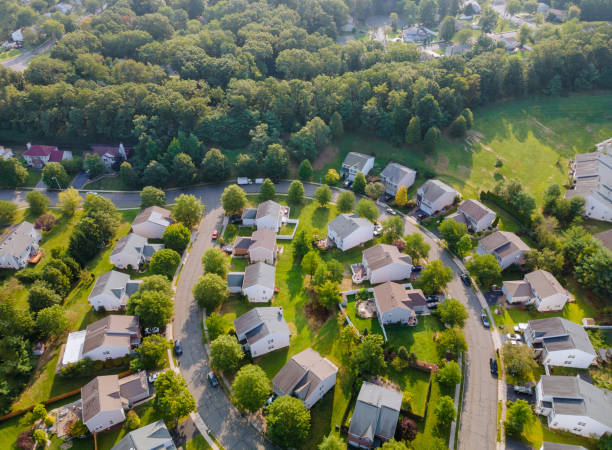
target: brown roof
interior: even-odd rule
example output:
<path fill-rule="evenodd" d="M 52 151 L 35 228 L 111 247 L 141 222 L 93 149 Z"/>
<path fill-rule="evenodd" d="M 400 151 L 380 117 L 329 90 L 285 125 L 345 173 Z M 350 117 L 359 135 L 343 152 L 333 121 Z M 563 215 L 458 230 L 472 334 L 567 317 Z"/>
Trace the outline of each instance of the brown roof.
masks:
<path fill-rule="evenodd" d="M 102 411 L 122 409 L 122 405 L 119 388 L 119 381 L 117 375 L 108 375 L 106 376 L 98 376 L 81 388 L 82 408 L 82 418 L 85 423 Z"/>
<path fill-rule="evenodd" d="M 526 281 L 531 285 L 532 289 L 536 291 L 540 297 L 545 298 L 560 293 L 565 293 L 567 292 L 558 281 L 550 272 L 543 270 L 537 270 L 525 275 Z"/>
<path fill-rule="evenodd" d="M 611 251 L 612 251 L 612 229 L 606 231 L 598 233 L 593 236 L 594 237 L 600 241 L 601 241 L 604 246 L 605 247 Z"/>
<path fill-rule="evenodd" d="M 285 395 L 290 395 L 295 391 L 301 393 L 300 397 L 304 399 L 319 386 L 320 383 L 331 375 L 338 372 L 338 368 L 327 359 L 311 348 L 309 348 L 293 356 L 276 375 L 273 380 L 274 387 L 280 390 Z"/>
<path fill-rule="evenodd" d="M 512 281 L 504 281 L 503 286 L 511 297 L 531 297 L 532 294 L 531 287 L 528 282 L 521 280 L 514 280 Z"/>
<path fill-rule="evenodd" d="M 404 305 L 408 306 L 408 307 L 412 308 L 420 306 L 427 306 L 425 295 L 421 289 L 412 289 L 405 291 L 408 297 L 408 300 L 403 301 Z"/>
<path fill-rule="evenodd" d="M 407 255 L 402 255 L 395 246 L 386 244 L 379 244 L 363 251 L 363 256 L 370 270 L 375 270 L 393 263 L 407 264 L 411 264 L 411 258 Z"/>
<path fill-rule="evenodd" d="M 495 214 L 492 210 L 480 202 L 476 200 L 472 199 L 467 199 L 459 205 L 458 209 L 462 212 L 467 216 L 477 221 L 478 221 L 490 213 Z"/>
<path fill-rule="evenodd" d="M 148 221 L 152 219 L 152 221 L 156 222 L 156 219 L 160 218 L 165 221 L 172 222 L 171 211 L 161 207 L 157 206 L 151 206 L 141 211 L 136 217 L 132 223 L 132 225 L 137 225 Z"/>
<path fill-rule="evenodd" d="M 410 303 L 410 299 L 407 294 L 405 288 L 400 284 L 389 281 L 374 287 L 374 296 L 379 308 L 382 313 L 386 312 L 398 307 L 403 308 L 408 308 L 408 305 L 404 304 L 404 302 Z"/>
<path fill-rule="evenodd" d="M 256 219 L 258 219 L 270 215 L 276 218 L 279 217 L 281 210 L 281 206 L 279 203 L 269 200 L 260 204 L 257 209 Z"/>
<path fill-rule="evenodd" d="M 137 316 L 110 315 L 87 326 L 85 339 L 83 345 L 82 354 L 85 354 L 103 345 L 130 345 L 131 340 L 130 335 L 139 335 L 139 325 Z"/>
<path fill-rule="evenodd" d="M 119 380 L 119 388 L 121 397 L 129 401 L 136 400 L 142 397 L 143 394 L 149 395 L 149 390 L 147 378 L 145 370 L 140 372 L 130 375 Z"/>
<path fill-rule="evenodd" d="M 502 256 L 508 252 L 508 250 L 521 250 L 526 251 L 530 250 L 529 246 L 522 241 L 517 235 L 511 232 L 501 231 L 497 231 L 480 240 L 480 244 L 489 252 L 497 251 Z"/>
<path fill-rule="evenodd" d="M 251 238 L 252 242 L 249 249 L 257 248 L 262 247 L 271 251 L 274 251 L 276 247 L 276 233 L 271 229 L 262 229 L 254 231 Z"/>

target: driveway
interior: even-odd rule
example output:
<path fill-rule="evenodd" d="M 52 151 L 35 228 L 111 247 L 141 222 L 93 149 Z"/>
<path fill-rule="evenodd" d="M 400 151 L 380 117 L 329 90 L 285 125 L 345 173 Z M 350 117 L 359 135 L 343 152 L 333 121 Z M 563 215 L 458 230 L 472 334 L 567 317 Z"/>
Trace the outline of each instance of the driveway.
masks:
<path fill-rule="evenodd" d="M 73 180 L 71 184 L 71 186 L 75 188 L 76 189 L 81 189 L 89 179 L 87 173 L 84 171 L 80 171 Z"/>

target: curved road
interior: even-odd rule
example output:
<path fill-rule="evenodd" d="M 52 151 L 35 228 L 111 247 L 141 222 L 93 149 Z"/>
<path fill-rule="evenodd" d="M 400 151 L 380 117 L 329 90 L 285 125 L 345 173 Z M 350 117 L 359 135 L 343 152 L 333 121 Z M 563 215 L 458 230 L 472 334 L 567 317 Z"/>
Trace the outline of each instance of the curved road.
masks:
<path fill-rule="evenodd" d="M 224 447 L 230 449 L 260 449 L 273 448 L 238 412 L 221 389 L 210 387 L 206 379 L 208 369 L 208 358 L 202 341 L 201 316 L 190 289 L 202 273 L 201 257 L 205 250 L 213 245 L 210 237 L 214 229 L 220 229 L 223 215 L 219 199 L 227 183 L 219 185 L 211 185 L 168 191 L 167 199 L 170 204 L 181 193 L 193 194 L 201 199 L 206 208 L 198 233 L 181 273 L 177 286 L 175 304 L 174 337 L 182 341 L 184 352 L 180 359 L 180 368 L 198 405 L 198 411 L 213 434 Z M 467 367 L 459 434 L 459 449 L 494 448 L 496 440 L 497 398 L 497 381 L 490 375 L 488 361 L 494 352 L 491 332 L 483 327 L 480 321 L 481 306 L 474 290 L 464 286 L 459 277 L 461 270 L 446 251 L 440 248 L 435 241 L 421 231 L 408 217 L 405 221 L 406 233 L 421 232 L 431 247 L 429 258 L 442 260 L 444 264 L 452 268 L 455 276 L 447 288 L 450 295 L 466 304 L 469 314 L 464 330 L 468 344 Z M 138 207 L 140 203 L 139 192 L 101 192 L 100 194 L 112 200 L 118 208 Z M 24 197 L 28 191 L 11 191 L 1 190 L 0 199 L 25 204 Z M 318 185 L 305 182 L 305 195 L 312 197 Z M 275 185 L 278 193 L 287 193 L 290 182 L 285 181 Z M 259 192 L 259 185 L 242 186 L 247 193 Z M 52 204 L 57 203 L 57 192 L 48 192 Z M 386 215 L 381 208 L 381 219 Z M 340 190 L 334 189 L 334 198 Z"/>

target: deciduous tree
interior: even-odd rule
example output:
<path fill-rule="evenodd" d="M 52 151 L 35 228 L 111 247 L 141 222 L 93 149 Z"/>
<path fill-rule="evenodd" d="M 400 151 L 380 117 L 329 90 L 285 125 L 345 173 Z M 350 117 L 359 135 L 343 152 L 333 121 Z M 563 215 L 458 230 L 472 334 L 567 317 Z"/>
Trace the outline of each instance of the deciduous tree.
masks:
<path fill-rule="evenodd" d="M 144 337 L 139 347 L 135 349 L 137 356 L 136 360 L 132 360 L 130 367 L 134 370 L 153 370 L 161 368 L 165 365 L 168 357 L 168 351 L 171 347 L 170 341 L 160 334 L 154 334 L 149 336 Z"/>
<path fill-rule="evenodd" d="M 321 207 L 324 207 L 331 201 L 332 195 L 331 189 L 326 185 L 322 185 L 316 189 L 314 194 L 315 200 L 319 203 Z"/>
<path fill-rule="evenodd" d="M 448 427 L 455 418 L 455 409 L 453 399 L 449 396 L 445 395 L 440 398 L 436 404 L 435 409 L 435 413 L 439 424 L 443 427 Z"/>
<path fill-rule="evenodd" d="M 263 407 L 272 390 L 272 385 L 266 373 L 258 366 L 250 364 L 241 368 L 236 375 L 232 384 L 232 390 L 236 399 L 237 404 L 240 409 L 255 412 Z"/>
<path fill-rule="evenodd" d="M 273 182 L 268 178 L 266 178 L 261 186 L 259 194 L 259 201 L 264 202 L 268 200 L 272 200 L 276 194 L 276 189 Z"/>
<path fill-rule="evenodd" d="M 242 188 L 235 184 L 233 184 L 225 188 L 221 197 L 221 201 L 226 215 L 230 215 L 239 214 L 243 210 L 247 203 L 247 199 L 246 194 Z"/>
<path fill-rule="evenodd" d="M 280 396 L 268 408 L 267 425 L 268 435 L 273 441 L 286 448 L 299 446 L 308 436 L 310 431 L 310 411 L 307 409 L 302 401 L 294 397 L 286 396 Z"/>
<path fill-rule="evenodd" d="M 359 194 L 363 194 L 365 193 L 365 189 L 367 182 L 365 176 L 362 172 L 358 172 L 355 177 L 353 181 L 352 188 L 354 192 Z"/>
<path fill-rule="evenodd" d="M 179 254 L 174 250 L 167 248 L 165 249 L 161 249 L 154 253 L 149 264 L 150 271 L 154 274 L 165 275 L 168 279 L 172 279 L 180 263 L 181 258 Z"/>
<path fill-rule="evenodd" d="M 190 230 L 199 223 L 204 213 L 204 206 L 198 198 L 193 195 L 187 194 L 182 194 L 176 199 L 176 203 L 172 211 L 172 215 L 175 220 L 184 224 Z"/>
<path fill-rule="evenodd" d="M 442 384 L 448 387 L 455 387 L 461 380 L 461 370 L 457 362 L 451 360 L 444 363 L 443 367 L 438 370 L 437 377 L 438 381 Z"/>
<path fill-rule="evenodd" d="M 359 345 L 355 348 L 351 362 L 354 369 L 358 375 L 364 376 L 381 374 L 382 370 L 386 367 L 383 350 L 383 339 L 381 335 L 377 334 L 369 334 L 364 337 Z"/>
<path fill-rule="evenodd" d="M 180 418 L 184 417 L 196 409 L 196 405 L 184 379 L 181 375 L 171 370 L 167 370 L 160 374 L 155 382 L 155 401 L 156 411 L 160 414 L 163 420 L 172 427 L 176 426 Z"/>
<path fill-rule="evenodd" d="M 342 213 L 348 213 L 353 211 L 355 207 L 355 196 L 352 192 L 348 191 L 343 191 L 338 197 L 337 202 L 337 206 L 338 210 Z"/>
<path fill-rule="evenodd" d="M 160 328 L 165 327 L 172 316 L 173 312 L 173 303 L 170 297 L 166 293 L 152 290 L 140 291 L 130 297 L 128 301 L 127 308 L 128 313 L 138 316 L 141 326 L 146 327 L 156 327 Z"/>
<path fill-rule="evenodd" d="M 365 199 L 361 199 L 357 204 L 356 208 L 356 212 L 360 217 L 364 217 L 374 223 L 378 218 L 379 212 L 377 207 L 375 203 L 371 200 Z"/>
<path fill-rule="evenodd" d="M 305 158 L 301 163 L 298 169 L 298 174 L 301 180 L 310 180 L 312 177 L 313 173 L 313 169 L 309 160 Z"/>
<path fill-rule="evenodd" d="M 463 327 L 468 317 L 468 313 L 464 304 L 458 300 L 453 298 L 445 298 L 440 304 L 437 309 L 439 315 L 442 322 L 454 326 Z"/>
<path fill-rule="evenodd" d="M 59 205 L 61 209 L 63 214 L 67 217 L 72 217 L 77 209 L 83 204 L 83 200 L 79 193 L 77 189 L 71 187 L 59 193 L 58 197 L 59 201 Z"/>
<path fill-rule="evenodd" d="M 229 297 L 229 289 L 226 281 L 218 275 L 213 273 L 207 273 L 199 278 L 193 288 L 194 297 L 200 307 L 205 309 L 209 312 L 212 312 Z"/>
<path fill-rule="evenodd" d="M 191 238 L 191 234 L 189 230 L 183 224 L 179 223 L 175 223 L 168 226 L 164 231 L 163 236 L 163 240 L 166 247 L 175 251 L 180 254 L 186 249 L 189 243 Z"/>
<path fill-rule="evenodd" d="M 141 208 L 147 208 L 152 206 L 156 206 L 163 207 L 166 202 L 166 196 L 164 191 L 153 186 L 145 186 L 140 193 L 141 203 Z"/>
<path fill-rule="evenodd" d="M 532 408 L 526 400 L 521 399 L 517 399 L 513 402 L 508 402 L 507 409 L 507 418 L 504 424 L 504 428 L 507 435 L 512 436 L 520 436 L 525 425 L 532 419 L 533 415 Z"/>
<path fill-rule="evenodd" d="M 59 304 L 55 304 L 39 311 L 36 318 L 36 327 L 43 338 L 56 337 L 62 334 L 68 327 L 69 323 L 62 308 Z"/>
<path fill-rule="evenodd" d="M 288 191 L 287 200 L 290 204 L 294 205 L 298 205 L 302 203 L 304 198 L 304 188 L 302 183 L 298 180 L 294 180 L 290 185 Z"/>
<path fill-rule="evenodd" d="M 414 261 L 418 261 L 427 258 L 430 248 L 429 244 L 425 242 L 423 237 L 421 233 L 417 232 L 409 235 L 404 236 L 405 247 L 404 252 L 411 256 Z"/>
<path fill-rule="evenodd" d="M 39 191 L 34 190 L 26 194 L 26 200 L 29 205 L 28 211 L 32 216 L 37 217 L 46 212 L 48 207 L 49 199 L 48 197 Z"/>
<path fill-rule="evenodd" d="M 453 277 L 453 272 L 451 268 L 443 265 L 442 261 L 438 260 L 434 260 L 423 270 L 419 279 L 418 283 L 426 294 L 433 294 L 437 293 L 451 281 Z"/>
<path fill-rule="evenodd" d="M 205 273 L 211 273 L 216 274 L 223 278 L 227 277 L 230 267 L 230 259 L 220 248 L 212 247 L 205 251 L 202 258 L 202 264 Z"/>
<path fill-rule="evenodd" d="M 211 366 L 216 370 L 220 370 L 226 372 L 230 372 L 236 370 L 244 356 L 241 345 L 240 345 L 235 336 L 227 335 L 221 335 L 211 342 L 210 346 Z"/>
<path fill-rule="evenodd" d="M 396 192 L 395 199 L 395 204 L 400 207 L 402 207 L 406 205 L 408 201 L 407 190 L 406 186 L 405 185 L 401 185 Z"/>
<path fill-rule="evenodd" d="M 475 255 L 466 265 L 470 274 L 478 283 L 481 287 L 488 287 L 499 282 L 501 279 L 501 268 L 494 255 L 487 254 L 485 255 Z"/>

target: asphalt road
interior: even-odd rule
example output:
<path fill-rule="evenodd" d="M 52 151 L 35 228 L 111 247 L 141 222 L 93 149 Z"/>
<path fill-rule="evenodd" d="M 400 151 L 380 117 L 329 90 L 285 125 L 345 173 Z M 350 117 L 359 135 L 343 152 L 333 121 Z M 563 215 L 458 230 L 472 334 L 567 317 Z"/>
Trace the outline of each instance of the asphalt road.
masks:
<path fill-rule="evenodd" d="M 24 52 L 23 54 L 17 57 L 6 60 L 1 61 L 0 64 L 6 67 L 15 71 L 24 71 L 27 67 L 32 59 L 36 56 L 41 54 L 49 50 L 56 43 L 56 39 L 52 39 L 36 49 Z"/>

